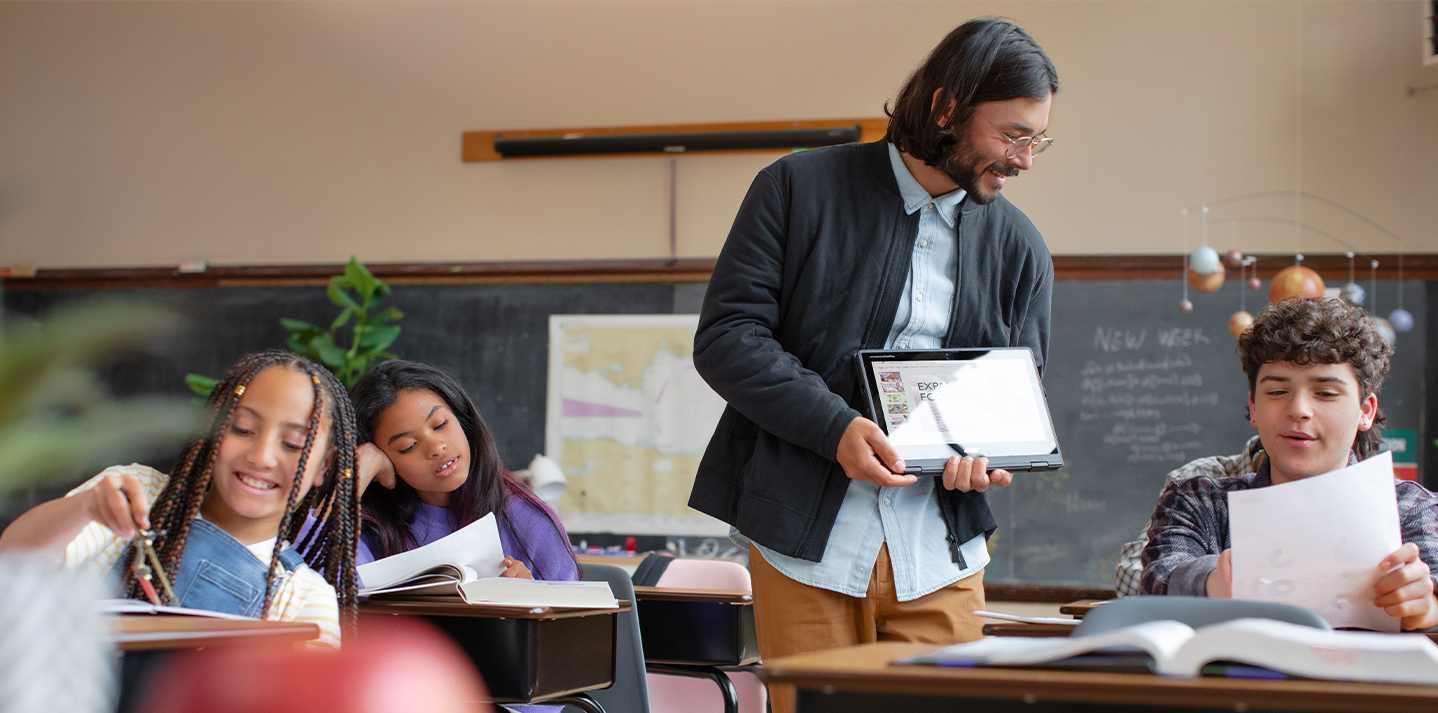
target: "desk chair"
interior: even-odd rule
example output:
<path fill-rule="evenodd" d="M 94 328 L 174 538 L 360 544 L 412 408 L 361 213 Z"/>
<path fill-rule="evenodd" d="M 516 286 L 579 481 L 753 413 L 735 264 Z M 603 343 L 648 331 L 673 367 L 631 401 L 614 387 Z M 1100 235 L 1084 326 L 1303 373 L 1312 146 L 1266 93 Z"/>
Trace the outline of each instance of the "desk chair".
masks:
<path fill-rule="evenodd" d="M 615 638 L 615 661 L 614 684 L 608 689 L 591 691 L 587 694 L 607 711 L 618 713 L 650 713 L 649 693 L 646 678 L 645 663 L 636 606 L 617 615 Z M 626 571 L 614 565 L 586 564 L 582 566 L 582 580 L 607 582 L 616 598 L 635 602 L 632 580 Z M 563 713 L 575 713 L 576 707 L 567 706 Z"/>
<path fill-rule="evenodd" d="M 1175 620 L 1195 628 L 1242 618 L 1267 618 L 1327 630 L 1331 628 L 1326 621 L 1311 611 L 1294 606 L 1276 603 L 1242 600 L 1173 596 L 1136 596 L 1104 602 L 1085 615 L 1081 623 L 1075 627 L 1072 636 L 1086 636 L 1154 620 Z"/>
<path fill-rule="evenodd" d="M 736 711 L 740 713 L 765 713 L 767 702 L 766 688 L 753 673 L 745 671 L 679 673 L 679 668 L 666 666 L 650 667 L 674 673 L 649 673 L 648 680 L 653 713 L 700 713 L 713 710 Z M 748 592 L 752 591 L 748 569 L 737 563 L 723 560 L 675 559 L 667 563 L 655 586 L 684 589 L 707 589 Z M 714 695 L 716 682 L 719 688 L 720 698 L 715 706 Z"/>

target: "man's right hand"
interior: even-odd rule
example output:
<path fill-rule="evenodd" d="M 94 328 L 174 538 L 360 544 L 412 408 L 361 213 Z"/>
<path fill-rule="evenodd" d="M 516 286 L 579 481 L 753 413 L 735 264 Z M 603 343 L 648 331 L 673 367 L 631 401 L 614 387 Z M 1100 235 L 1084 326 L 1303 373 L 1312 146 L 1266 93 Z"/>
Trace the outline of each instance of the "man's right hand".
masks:
<path fill-rule="evenodd" d="M 1212 598 L 1232 599 L 1232 576 L 1231 549 L 1225 549 L 1220 553 L 1217 567 L 1209 574 L 1206 584 L 1207 597 Z"/>
<path fill-rule="evenodd" d="M 918 476 L 903 474 L 904 463 L 888 441 L 886 435 L 874 422 L 860 416 L 851 422 L 843 435 L 835 457 L 850 479 L 870 482 L 883 487 L 901 487 L 917 482 Z"/>

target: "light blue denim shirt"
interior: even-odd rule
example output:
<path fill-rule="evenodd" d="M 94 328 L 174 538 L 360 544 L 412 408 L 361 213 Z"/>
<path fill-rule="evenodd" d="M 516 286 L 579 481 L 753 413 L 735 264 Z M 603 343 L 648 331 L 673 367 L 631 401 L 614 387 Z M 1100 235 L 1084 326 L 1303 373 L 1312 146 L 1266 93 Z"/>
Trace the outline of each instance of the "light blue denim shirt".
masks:
<path fill-rule="evenodd" d="M 871 483 L 851 480 L 819 563 L 786 556 L 755 543 L 765 560 L 786 576 L 801 583 L 857 597 L 864 597 L 881 547 L 887 541 L 899 601 L 914 600 L 979 571 L 990 561 L 982 534 L 960 545 L 966 569 L 953 562 L 947 546 L 947 529 L 941 517 L 932 476 L 921 476 L 915 484 L 897 488 L 882 488 Z M 954 299 L 957 252 L 955 225 L 957 211 L 966 194 L 960 189 L 933 199 L 904 166 L 899 152 L 890 144 L 890 161 L 909 215 L 920 212 L 919 228 L 909 271 L 885 348 L 913 349 L 940 348 L 949 327 Z"/>

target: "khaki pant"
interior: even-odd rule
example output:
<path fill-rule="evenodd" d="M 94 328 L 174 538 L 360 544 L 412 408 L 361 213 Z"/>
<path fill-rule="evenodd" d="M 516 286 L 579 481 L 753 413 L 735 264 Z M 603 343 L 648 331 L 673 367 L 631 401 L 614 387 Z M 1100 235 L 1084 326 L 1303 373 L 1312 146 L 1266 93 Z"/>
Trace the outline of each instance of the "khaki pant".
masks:
<path fill-rule="evenodd" d="M 878 555 L 865 597 L 857 598 L 794 581 L 773 568 L 756 548 L 750 546 L 750 566 L 759 649 L 766 662 L 780 657 L 878 641 L 902 641 L 946 645 L 981 639 L 982 621 L 971 612 L 984 609 L 983 570 L 911 602 L 897 602 L 891 560 L 885 543 Z M 793 713 L 796 693 L 791 686 L 770 686 L 772 713 Z"/>

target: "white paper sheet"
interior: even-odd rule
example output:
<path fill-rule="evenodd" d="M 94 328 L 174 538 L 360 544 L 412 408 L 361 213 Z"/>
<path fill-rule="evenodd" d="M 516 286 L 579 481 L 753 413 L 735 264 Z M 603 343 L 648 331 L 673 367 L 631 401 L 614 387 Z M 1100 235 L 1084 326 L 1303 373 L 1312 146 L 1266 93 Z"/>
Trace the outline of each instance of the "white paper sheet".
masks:
<path fill-rule="evenodd" d="M 1289 603 L 1314 611 L 1335 627 L 1356 627 L 1380 631 L 1397 631 L 1400 622 L 1373 604 L 1378 562 L 1402 545 L 1391 456 L 1387 451 L 1347 468 L 1285 484 L 1228 493 L 1234 598 Z"/>
<path fill-rule="evenodd" d="M 356 571 L 368 588 L 380 588 L 436 564 L 448 563 L 469 566 L 480 577 L 495 577 L 504 571 L 503 562 L 504 556 L 494 515 L 490 514 L 447 536 L 425 546 L 359 566 Z"/>

